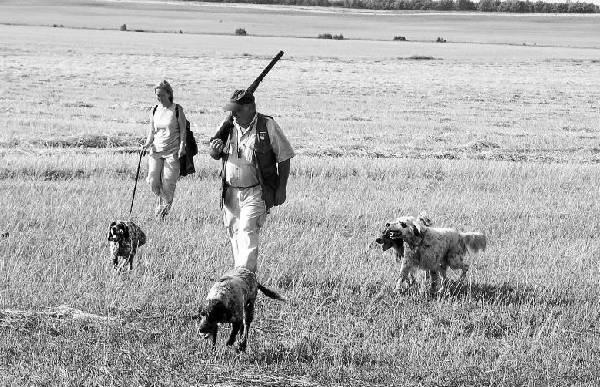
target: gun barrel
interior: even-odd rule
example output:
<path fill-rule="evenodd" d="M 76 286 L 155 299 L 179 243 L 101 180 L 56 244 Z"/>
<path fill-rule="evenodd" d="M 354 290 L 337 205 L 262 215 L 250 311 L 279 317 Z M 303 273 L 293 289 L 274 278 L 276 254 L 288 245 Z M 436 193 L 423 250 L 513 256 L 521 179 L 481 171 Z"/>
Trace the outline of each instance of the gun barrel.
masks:
<path fill-rule="evenodd" d="M 247 89 L 245 94 L 253 94 L 263 79 L 276 63 L 284 54 L 283 50 L 279 52 L 264 69 L 261 73 Z M 220 138 L 224 142 L 227 140 L 233 127 L 233 118 L 230 114 L 229 117 L 224 121 L 219 129 L 215 135 L 210 140 Z"/>
<path fill-rule="evenodd" d="M 258 86 L 262 81 L 267 74 L 273 67 L 276 63 L 276 62 L 280 60 L 284 53 L 283 51 L 279 51 L 279 52 L 271 61 L 254 81 L 246 90 L 247 93 L 252 94 L 254 93 Z"/>

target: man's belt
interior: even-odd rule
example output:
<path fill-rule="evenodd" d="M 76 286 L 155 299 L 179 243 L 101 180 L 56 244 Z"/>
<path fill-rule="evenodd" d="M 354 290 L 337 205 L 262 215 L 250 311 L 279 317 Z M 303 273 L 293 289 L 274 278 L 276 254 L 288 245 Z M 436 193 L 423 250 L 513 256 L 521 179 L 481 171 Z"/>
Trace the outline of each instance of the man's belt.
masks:
<path fill-rule="evenodd" d="M 257 186 L 261 184 L 259 183 L 257 183 L 253 185 L 245 187 L 234 186 L 227 183 L 225 183 L 225 187 L 228 188 L 245 189 L 252 188 Z"/>

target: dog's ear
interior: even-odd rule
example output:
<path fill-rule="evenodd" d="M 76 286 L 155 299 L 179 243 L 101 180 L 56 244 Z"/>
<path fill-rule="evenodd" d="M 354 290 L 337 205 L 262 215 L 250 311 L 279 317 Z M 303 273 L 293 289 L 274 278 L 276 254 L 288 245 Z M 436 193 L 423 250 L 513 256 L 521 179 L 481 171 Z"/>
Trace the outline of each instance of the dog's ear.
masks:
<path fill-rule="evenodd" d="M 111 241 L 111 237 L 112 229 L 116 224 L 117 223 L 113 221 L 110 225 L 109 228 L 109 230 L 107 234 L 107 238 L 110 242 Z"/>
<path fill-rule="evenodd" d="M 230 320 L 231 316 L 231 312 L 221 301 L 218 305 L 218 312 L 222 320 L 226 321 Z"/>
<path fill-rule="evenodd" d="M 424 232 L 431 223 L 431 220 L 427 217 L 422 214 L 424 213 L 421 213 L 415 222 L 413 217 L 413 219 L 410 223 L 411 230 L 413 233 L 415 237 L 422 237 Z"/>
<path fill-rule="evenodd" d="M 208 319 L 212 321 L 219 322 L 224 322 L 229 320 L 231 316 L 230 312 L 224 304 L 219 300 L 211 300 L 205 312 Z"/>
<path fill-rule="evenodd" d="M 412 231 L 416 238 L 417 237 L 421 237 L 422 235 L 422 233 L 419 226 L 417 225 L 412 225 Z"/>
<path fill-rule="evenodd" d="M 130 237 L 129 228 L 126 224 L 122 223 L 121 225 L 123 230 L 123 237 L 127 239 L 131 238 Z"/>
<path fill-rule="evenodd" d="M 432 221 L 431 220 L 427 215 L 425 211 L 422 211 L 418 216 L 418 221 L 422 223 L 424 225 L 428 227 L 432 225 Z"/>

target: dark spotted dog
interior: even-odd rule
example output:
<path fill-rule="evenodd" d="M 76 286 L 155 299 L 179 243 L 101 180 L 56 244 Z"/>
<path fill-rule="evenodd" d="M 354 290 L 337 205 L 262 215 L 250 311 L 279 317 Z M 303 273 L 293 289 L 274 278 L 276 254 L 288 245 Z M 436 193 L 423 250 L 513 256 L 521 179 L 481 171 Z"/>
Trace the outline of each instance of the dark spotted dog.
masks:
<path fill-rule="evenodd" d="M 242 267 L 236 267 L 223 275 L 211 288 L 206 299 L 206 304 L 201 307 L 199 315 L 194 318 L 200 318 L 199 330 L 207 338 L 211 338 L 213 347 L 216 343 L 216 338 L 218 330 L 218 323 L 232 323 L 232 329 L 226 345 L 231 347 L 235 342 L 238 331 L 242 339 L 238 344 L 238 351 L 245 351 L 250 325 L 253 320 L 255 300 L 257 296 L 257 290 L 261 290 L 265 295 L 273 299 L 285 301 L 280 295 L 258 283 L 254 272 Z"/>
<path fill-rule="evenodd" d="M 133 260 L 138 248 L 146 243 L 146 236 L 142 230 L 137 225 L 130 221 L 115 221 L 110 224 L 108 235 L 108 238 L 113 265 L 115 269 L 122 269 L 124 265 L 128 264 L 129 270 L 133 270 Z M 124 259 L 120 264 L 119 258 Z"/>

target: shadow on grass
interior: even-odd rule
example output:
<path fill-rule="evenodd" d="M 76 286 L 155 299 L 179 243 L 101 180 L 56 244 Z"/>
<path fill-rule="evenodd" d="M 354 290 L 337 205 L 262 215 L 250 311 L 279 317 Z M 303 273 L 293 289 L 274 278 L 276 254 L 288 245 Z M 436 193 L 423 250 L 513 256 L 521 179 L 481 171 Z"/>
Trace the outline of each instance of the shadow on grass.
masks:
<path fill-rule="evenodd" d="M 297 337 L 290 340 L 275 342 L 248 354 L 251 361 L 266 365 L 277 364 L 340 364 L 344 366 L 353 366 L 357 367 L 374 366 L 387 366 L 391 365 L 391 360 L 387 358 L 366 350 L 359 345 L 348 342 L 337 342 L 333 343 L 329 340 L 323 338 L 316 334 L 302 334 Z"/>
<path fill-rule="evenodd" d="M 530 304 L 554 306 L 569 306 L 576 302 L 571 296 L 568 291 L 551 288 L 523 286 L 524 285 L 515 286 L 508 283 L 497 284 L 471 283 L 449 280 L 446 290 L 441 294 L 436 294 L 432 296 L 428 295 L 428 285 L 418 281 L 408 289 L 403 292 L 395 292 L 392 284 L 381 282 L 358 282 L 335 277 L 311 278 L 304 277 L 300 279 L 284 275 L 277 280 L 275 286 L 285 291 L 291 292 L 298 286 L 309 289 L 318 289 L 325 290 L 330 295 L 323 302 L 327 304 L 335 304 L 340 297 L 350 296 L 370 300 L 384 298 L 388 295 L 392 298 L 403 297 L 432 297 L 438 299 L 465 300 L 471 302 L 480 302 L 493 305 L 515 305 Z"/>
<path fill-rule="evenodd" d="M 540 304 L 552 306 L 567 306 L 575 303 L 565 292 L 557 293 L 551 289 L 535 288 L 524 286 L 515 286 L 505 283 L 499 285 L 471 283 L 464 283 L 450 280 L 447 288 L 444 293 L 438 297 L 457 299 L 463 299 L 490 304 L 507 305 L 534 304 Z"/>
<path fill-rule="evenodd" d="M 275 342 L 269 345 L 262 350 L 251 353 L 253 360 L 267 365 L 287 362 L 302 363 L 311 363 L 316 360 L 317 356 L 323 350 L 323 342 L 317 337 L 308 337 L 304 336 L 290 343 L 279 342 Z"/>

